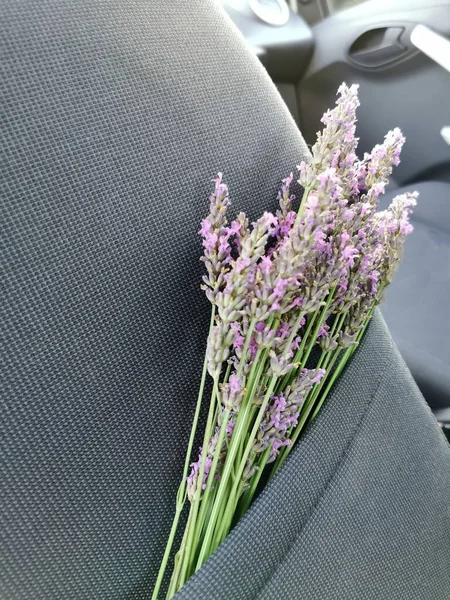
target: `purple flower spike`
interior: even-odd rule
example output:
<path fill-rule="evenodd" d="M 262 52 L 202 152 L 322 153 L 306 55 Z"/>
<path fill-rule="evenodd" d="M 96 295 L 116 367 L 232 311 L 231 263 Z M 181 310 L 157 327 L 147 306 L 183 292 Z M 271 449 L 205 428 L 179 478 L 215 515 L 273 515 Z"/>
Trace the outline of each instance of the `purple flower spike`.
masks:
<path fill-rule="evenodd" d="M 238 377 L 236 373 L 232 373 L 229 378 L 229 382 L 221 386 L 221 402 L 225 408 L 234 412 L 238 412 L 244 393 L 244 383 L 242 377 Z"/>
<path fill-rule="evenodd" d="M 231 241 L 237 236 L 240 229 L 240 225 L 233 222 L 232 227 L 227 227 L 226 213 L 229 205 L 228 188 L 222 181 L 222 174 L 220 172 L 218 178 L 214 180 L 215 186 L 214 192 L 210 197 L 210 213 L 207 218 L 202 221 L 199 233 L 203 239 L 204 256 L 202 257 L 207 273 L 203 278 L 203 287 L 210 302 L 214 302 L 220 290 L 224 287 L 226 272 L 231 261 L 232 247 Z"/>
<path fill-rule="evenodd" d="M 384 193 L 384 189 L 392 172 L 393 166 L 397 166 L 400 161 L 400 153 L 405 140 L 399 128 L 397 128 L 388 132 L 382 145 L 376 145 L 370 154 L 365 154 L 365 164 L 367 173 L 365 179 L 365 185 L 366 189 L 372 189 L 372 193 L 376 198 L 380 193 Z"/>
<path fill-rule="evenodd" d="M 285 392 L 272 396 L 268 404 L 255 441 L 253 447 L 253 452 L 258 455 L 271 447 L 268 463 L 274 461 L 281 447 L 289 446 L 291 442 L 289 439 L 290 429 L 298 424 L 298 418 L 300 413 L 300 409 L 305 397 L 315 384 L 320 382 L 325 373 L 323 369 L 313 370 L 303 369 L 299 377 L 289 386 Z"/>
<path fill-rule="evenodd" d="M 211 473 L 211 469 L 215 453 L 219 452 L 218 468 L 214 476 L 214 480 L 220 479 L 220 471 L 223 466 L 226 454 L 227 445 L 233 433 L 235 422 L 235 416 L 231 417 L 226 426 L 226 438 L 219 449 L 218 444 L 222 414 L 219 414 L 218 425 L 213 436 L 210 440 L 206 451 L 206 455 L 204 459 L 204 465 L 203 478 L 200 489 L 205 490 Z M 187 495 L 190 502 L 193 502 L 198 488 L 202 461 L 204 456 L 203 448 L 200 448 L 199 457 L 197 461 L 191 464 L 191 470 L 187 479 Z"/>

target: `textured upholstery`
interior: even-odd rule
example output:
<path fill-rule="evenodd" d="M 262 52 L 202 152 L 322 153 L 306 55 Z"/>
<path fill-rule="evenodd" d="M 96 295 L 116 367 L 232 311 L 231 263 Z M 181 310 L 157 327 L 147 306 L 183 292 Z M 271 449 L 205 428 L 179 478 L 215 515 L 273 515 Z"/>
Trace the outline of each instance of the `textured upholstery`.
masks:
<path fill-rule="evenodd" d="M 427 401 L 434 407 L 450 407 L 450 183 L 432 181 L 417 184 L 391 192 L 381 201 L 384 209 L 396 194 L 416 189 L 419 193 L 418 204 L 414 211 L 412 219 L 415 229 L 414 234 L 407 239 L 404 258 L 392 286 L 387 290 L 386 301 L 382 310 L 394 339 Z"/>
<path fill-rule="evenodd" d="M 209 309 L 198 287 L 201 271 L 196 231 L 207 206 L 208 180 L 222 169 L 230 185 L 235 208 L 256 216 L 263 207 L 274 206 L 278 182 L 306 153 L 304 142 L 268 77 L 213 0 L 163 1 L 133 0 L 0 0 L 0 178 L 2 259 L 4 271 L 2 303 L 1 444 L 2 526 L 0 536 L 0 598 L 15 600 L 148 598 L 168 532 L 196 394 Z M 450 555 L 442 540 L 449 537 L 449 451 L 379 320 L 328 407 L 281 473 L 226 544 L 179 596 L 201 598 L 205 581 L 216 590 L 207 598 L 299 597 L 305 553 L 318 554 L 325 539 L 334 553 L 310 597 L 321 598 L 327 580 L 358 579 L 365 564 L 352 546 L 355 539 L 363 549 L 369 533 L 373 535 L 370 558 L 386 562 L 390 577 L 376 580 L 380 597 L 394 597 L 420 569 L 434 585 L 414 598 L 438 598 L 450 595 L 449 569 L 440 569 Z M 316 528 L 302 538 L 299 529 L 316 505 L 329 516 L 314 511 Z M 408 542 L 398 566 L 390 564 L 400 551 L 395 545 L 400 529 Z M 249 565 L 245 562 L 249 545 L 270 550 Z M 383 538 L 363 524 L 384 515 Z M 228 591 L 233 580 L 250 582 L 240 594 Z M 292 510 L 281 518 L 271 498 Z M 395 378 L 385 369 L 389 356 L 398 367 Z M 296 571 L 289 589 L 287 580 L 282 570 L 290 567 Z M 380 512 L 384 505 L 400 507 L 396 514 Z M 412 523 L 417 528 L 416 537 L 406 535 Z M 313 570 L 305 570 L 305 582 L 313 579 Z M 391 467 L 400 478 L 394 487 Z M 393 548 L 384 555 L 379 545 Z M 387 411 L 392 398 L 395 412 Z M 389 535 L 389 517 L 395 526 Z"/>
<path fill-rule="evenodd" d="M 1 598 L 124 598 L 135 589 L 150 590 L 169 528 L 200 375 L 209 308 L 199 288 L 202 270 L 197 230 L 207 210 L 211 179 L 222 169 L 230 186 L 234 207 L 256 217 L 267 204 L 274 206 L 280 180 L 305 154 L 305 144 L 267 75 L 214 1 L 169 2 L 141 0 L 0 1 L 0 161 L 2 256 L 6 269 L 1 321 L 3 344 L 1 443 L 5 527 L 1 529 Z"/>

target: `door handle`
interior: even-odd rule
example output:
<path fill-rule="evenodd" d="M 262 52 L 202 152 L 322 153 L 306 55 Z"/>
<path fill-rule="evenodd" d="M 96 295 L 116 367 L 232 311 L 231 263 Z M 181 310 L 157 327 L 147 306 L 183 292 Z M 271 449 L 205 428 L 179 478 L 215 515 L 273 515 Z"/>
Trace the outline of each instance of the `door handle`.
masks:
<path fill-rule="evenodd" d="M 353 62 L 362 67 L 371 68 L 382 67 L 400 58 L 408 52 L 408 48 L 403 45 L 400 39 L 404 31 L 403 27 L 386 27 L 368 30 L 357 38 L 350 48 L 349 53 L 349 57 Z"/>

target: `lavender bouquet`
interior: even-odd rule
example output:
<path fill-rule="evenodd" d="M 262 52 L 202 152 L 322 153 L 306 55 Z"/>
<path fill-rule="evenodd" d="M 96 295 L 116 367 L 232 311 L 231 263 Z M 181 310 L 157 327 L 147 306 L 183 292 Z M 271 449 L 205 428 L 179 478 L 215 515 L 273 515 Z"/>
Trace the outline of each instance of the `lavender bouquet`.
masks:
<path fill-rule="evenodd" d="M 251 504 L 266 470 L 265 480 L 277 472 L 308 423 L 314 419 L 355 350 L 400 261 L 406 235 L 413 231 L 408 216 L 418 194 L 397 195 L 387 211 L 377 212 L 378 196 L 383 193 L 394 165 L 398 165 L 404 139 L 399 129 L 388 132 L 384 140 L 360 161 L 356 154 L 355 124 L 358 101 L 357 86 L 340 85 L 336 107 L 321 118 L 325 126 L 312 149 L 311 162 L 299 164 L 299 183 L 304 190 L 297 213 L 292 208 L 295 199 L 290 190 L 293 174 L 282 181 L 277 214 L 266 212 L 251 227 L 242 212 L 229 225 L 227 218 L 229 203 L 228 189 L 219 173 L 210 201 L 210 214 L 201 224 L 206 272 L 203 288 L 212 306 L 209 334 L 199 394 L 181 482 L 177 496 L 175 517 L 152 598 L 158 597 L 181 515 L 187 502 L 189 510 L 181 544 L 175 559 L 167 596 L 169 600 L 217 548 Z M 213 379 L 203 443 L 198 458 L 190 464 L 207 374 Z"/>

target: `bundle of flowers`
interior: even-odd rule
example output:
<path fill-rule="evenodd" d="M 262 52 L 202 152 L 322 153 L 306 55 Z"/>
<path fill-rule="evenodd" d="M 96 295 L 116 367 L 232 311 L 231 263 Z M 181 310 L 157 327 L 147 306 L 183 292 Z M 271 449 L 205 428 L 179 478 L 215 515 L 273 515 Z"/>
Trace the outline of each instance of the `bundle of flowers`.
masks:
<path fill-rule="evenodd" d="M 378 200 L 399 157 L 404 140 L 399 128 L 389 132 L 383 141 L 361 160 L 356 156 L 357 141 L 355 130 L 358 101 L 357 86 L 341 85 L 336 106 L 321 118 L 325 126 L 312 149 L 310 163 L 300 163 L 298 182 L 304 191 L 297 211 L 292 210 L 295 197 L 291 194 L 292 174 L 282 181 L 277 214 L 266 212 L 251 226 L 242 212 L 230 224 L 227 219 L 230 204 L 228 190 L 219 173 L 210 201 L 210 212 L 201 225 L 206 273 L 203 288 L 212 308 L 204 367 L 182 481 L 177 496 L 176 513 L 152 599 L 157 599 L 184 506 L 190 505 L 181 544 L 175 558 L 167 599 L 172 597 L 217 548 L 250 505 L 260 487 L 279 470 L 304 428 L 315 418 L 333 386 L 354 353 L 401 260 L 405 237 L 413 230 L 408 217 L 416 201 L 416 193 L 397 196 L 386 211 L 377 212 Z M 208 374 L 212 381 L 206 424 L 199 456 L 189 465 Z"/>

